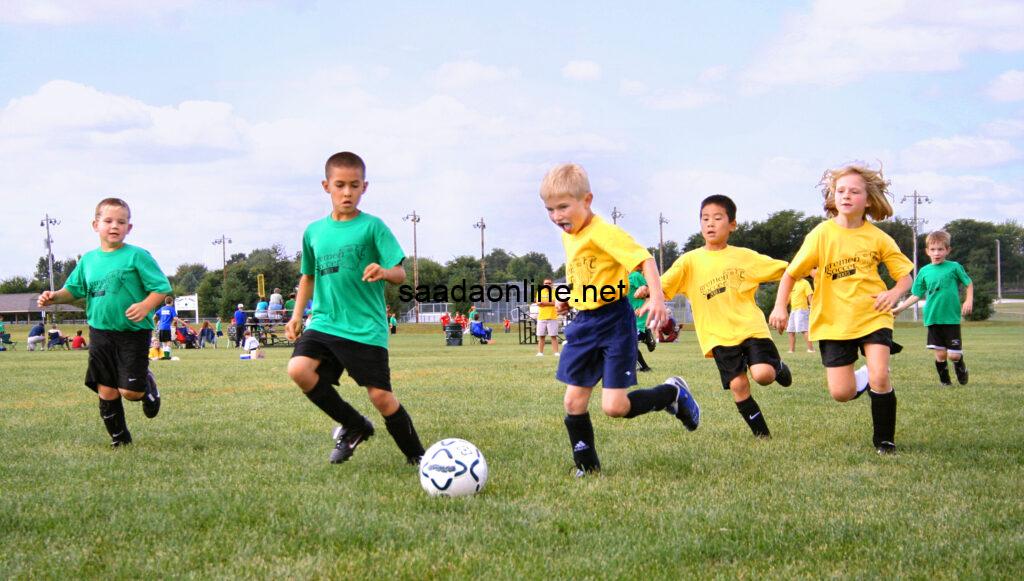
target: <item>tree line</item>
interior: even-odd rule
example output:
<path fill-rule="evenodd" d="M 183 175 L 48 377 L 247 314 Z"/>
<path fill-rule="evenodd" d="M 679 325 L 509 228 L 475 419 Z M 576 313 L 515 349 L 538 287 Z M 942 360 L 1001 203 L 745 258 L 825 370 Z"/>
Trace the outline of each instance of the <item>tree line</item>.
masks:
<path fill-rule="evenodd" d="M 175 296 L 197 294 L 202 317 L 229 317 L 239 303 L 252 310 L 257 300 L 257 277 L 263 273 L 267 295 L 278 287 L 286 297 L 296 287 L 299 277 L 301 254 L 287 255 L 280 245 L 230 255 L 226 270 L 211 270 L 200 263 L 181 264 L 170 278 Z M 995 295 L 996 269 L 995 245 L 1000 240 L 1003 290 L 1024 292 L 1024 227 L 1013 221 L 997 223 L 958 218 L 942 226 L 952 236 L 952 250 L 948 259 L 962 263 L 975 284 L 975 319 L 987 319 L 991 314 L 991 302 Z M 808 232 L 824 219 L 789 210 L 772 213 L 766 220 L 741 222 L 730 238 L 730 244 L 746 247 L 781 260 L 791 260 Z M 535 251 L 519 255 L 495 247 L 484 258 L 486 282 L 493 283 L 528 280 L 539 281 L 546 277 L 565 279 L 564 264 L 555 269 L 544 254 Z M 418 261 L 418 284 L 430 287 L 441 285 L 451 287 L 463 282 L 474 284 L 480 280 L 480 258 L 462 254 L 443 263 L 421 256 Z M 0 293 L 39 292 L 49 288 L 46 256 L 39 258 L 32 277 L 14 276 L 0 281 Z M 913 229 L 908 220 L 895 219 L 874 223 L 893 238 L 908 257 L 912 256 Z M 697 232 L 681 244 L 673 240 L 666 241 L 662 248 L 663 268 L 667 269 L 682 253 L 703 246 L 702 236 Z M 77 263 L 77 257 L 53 261 L 54 288 L 60 288 Z M 401 302 L 396 285 L 387 285 L 386 296 L 387 305 L 397 312 L 405 312 L 411 305 Z M 757 301 L 767 313 L 774 303 L 775 285 L 763 285 Z M 918 235 L 918 266 L 923 267 L 930 262 L 925 252 L 925 232 Z M 413 284 L 413 259 L 410 255 L 405 262 L 408 286 Z M 465 312 L 470 305 L 467 301 L 452 307 Z M 647 248 L 658 261 L 659 247 Z M 883 266 L 883 276 L 892 285 Z"/>

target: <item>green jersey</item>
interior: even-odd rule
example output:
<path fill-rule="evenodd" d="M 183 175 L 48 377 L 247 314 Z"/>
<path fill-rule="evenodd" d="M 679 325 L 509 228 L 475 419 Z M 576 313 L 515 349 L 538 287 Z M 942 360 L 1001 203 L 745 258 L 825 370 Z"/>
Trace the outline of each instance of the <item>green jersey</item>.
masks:
<path fill-rule="evenodd" d="M 115 250 L 107 252 L 97 249 L 83 255 L 65 283 L 65 289 L 76 298 L 86 298 L 86 313 L 89 325 L 97 329 L 112 331 L 153 330 L 153 312 L 148 313 L 141 321 L 131 322 L 124 313 L 133 304 L 142 301 L 151 293 L 170 293 L 172 289 L 168 279 L 149 252 L 136 246 L 126 244 Z"/>
<path fill-rule="evenodd" d="M 310 329 L 362 343 L 386 348 L 388 339 L 387 318 L 380 315 L 386 312 L 384 293 L 386 282 L 382 280 L 371 283 L 362 281 L 363 271 L 370 263 L 378 263 L 382 268 L 389 269 L 402 263 L 405 255 L 393 233 L 379 218 L 363 212 L 350 221 L 335 221 L 330 215 L 309 225 L 304 233 L 301 274 L 315 277 Z"/>
<path fill-rule="evenodd" d="M 961 306 L 959 294 L 959 284 L 969 285 L 973 282 L 960 264 L 954 261 L 947 261 L 941 263 L 927 265 L 920 270 L 911 290 L 912 294 L 926 301 L 924 308 L 924 324 L 928 326 L 940 324 L 961 324 Z"/>
<path fill-rule="evenodd" d="M 643 274 L 639 271 L 634 271 L 629 274 L 629 293 L 628 295 L 629 301 L 634 311 L 642 306 L 646 299 L 634 298 L 634 294 L 637 289 L 642 286 L 646 286 L 646 280 Z M 647 316 L 646 313 L 642 316 L 637 318 L 636 322 L 638 331 L 642 331 L 646 328 Z"/>

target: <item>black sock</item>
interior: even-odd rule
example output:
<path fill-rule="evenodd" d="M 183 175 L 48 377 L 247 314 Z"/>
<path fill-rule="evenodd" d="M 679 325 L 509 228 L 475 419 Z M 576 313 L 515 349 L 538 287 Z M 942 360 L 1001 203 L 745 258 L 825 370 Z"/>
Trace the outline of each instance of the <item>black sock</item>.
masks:
<path fill-rule="evenodd" d="M 364 420 L 361 414 L 348 403 L 342 399 L 335 388 L 327 382 L 320 380 L 313 390 L 305 394 L 308 399 L 335 421 L 345 427 L 356 426 L 361 426 Z"/>
<path fill-rule="evenodd" d="M 99 399 L 99 409 L 101 417 L 109 434 L 112 439 L 120 441 L 130 440 L 130 436 L 127 429 L 124 409 L 122 400 L 119 396 L 116 400 L 109 400 Z"/>
<path fill-rule="evenodd" d="M 594 446 L 594 433 L 589 413 L 575 415 L 567 415 L 564 420 L 569 436 L 570 442 L 573 452 L 573 457 L 576 467 L 585 471 L 596 471 L 600 469 L 600 462 Z"/>
<path fill-rule="evenodd" d="M 945 360 L 943 361 L 936 361 L 935 364 L 938 375 L 941 383 L 946 384 L 951 383 L 949 372 L 948 364 Z"/>
<path fill-rule="evenodd" d="M 641 352 L 638 349 L 637 354 L 637 360 L 640 370 L 649 370 L 650 368 L 644 359 Z"/>
<path fill-rule="evenodd" d="M 630 411 L 623 417 L 632 418 L 653 411 L 659 411 L 664 409 L 672 403 L 676 398 L 678 394 L 678 388 L 671 385 L 663 384 L 652 388 L 631 391 L 627 396 L 631 405 Z"/>
<path fill-rule="evenodd" d="M 763 415 L 758 405 L 752 396 L 744 400 L 736 403 L 739 413 L 750 428 L 753 434 L 758 437 L 770 437 L 770 433 Z"/>
<path fill-rule="evenodd" d="M 399 448 L 406 457 L 411 459 L 419 457 L 423 455 L 425 451 L 415 429 L 411 418 L 403 406 L 400 405 L 397 411 L 390 416 L 385 417 L 385 424 L 387 429 Z"/>
<path fill-rule="evenodd" d="M 877 448 L 883 442 L 894 443 L 897 401 L 894 389 L 884 394 L 880 394 L 870 391 L 872 417 L 873 423 L 873 443 Z"/>

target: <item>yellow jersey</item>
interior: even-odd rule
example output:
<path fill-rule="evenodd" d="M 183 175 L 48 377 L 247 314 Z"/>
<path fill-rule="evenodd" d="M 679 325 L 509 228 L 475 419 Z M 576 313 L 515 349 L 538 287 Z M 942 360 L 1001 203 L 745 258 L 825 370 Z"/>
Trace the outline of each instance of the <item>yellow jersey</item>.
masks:
<path fill-rule="evenodd" d="M 554 285 L 550 289 L 546 288 L 538 288 L 535 295 L 535 302 L 555 302 L 555 296 Z M 558 318 L 557 311 L 555 306 L 542 306 L 538 305 L 538 320 L 553 320 Z"/>
<path fill-rule="evenodd" d="M 791 311 L 806 310 L 809 308 L 808 298 L 814 293 L 809 282 L 805 279 L 798 279 L 795 283 L 789 297 Z"/>
<path fill-rule="evenodd" d="M 811 307 L 809 338 L 816 340 L 847 340 L 862 337 L 881 328 L 893 328 L 893 315 L 889 312 L 879 312 L 874 309 L 875 296 L 887 289 L 878 272 L 878 264 L 884 263 L 893 279 L 898 280 L 911 273 L 914 267 L 891 237 L 866 220 L 859 228 L 847 229 L 829 219 L 815 227 L 807 236 L 787 270 L 789 275 L 797 279 L 804 278 L 814 266 L 818 267 L 814 300 Z"/>
<path fill-rule="evenodd" d="M 755 302 L 755 294 L 760 283 L 778 280 L 786 270 L 787 263 L 742 247 L 726 246 L 723 250 L 711 251 L 703 247 L 683 254 L 662 277 L 662 287 L 668 300 L 680 293 L 685 294 L 691 303 L 698 340 L 705 357 L 711 357 L 713 347 L 738 345 L 748 338 L 770 338 L 771 336 L 764 314 Z"/>
<path fill-rule="evenodd" d="M 620 227 L 608 223 L 597 215 L 593 215 L 589 224 L 575 234 L 562 233 L 562 239 L 566 254 L 566 266 L 567 280 L 571 287 L 569 303 L 571 307 L 581 310 L 593 310 L 624 297 L 629 289 L 628 274 L 644 261 L 651 258 L 651 254 Z"/>

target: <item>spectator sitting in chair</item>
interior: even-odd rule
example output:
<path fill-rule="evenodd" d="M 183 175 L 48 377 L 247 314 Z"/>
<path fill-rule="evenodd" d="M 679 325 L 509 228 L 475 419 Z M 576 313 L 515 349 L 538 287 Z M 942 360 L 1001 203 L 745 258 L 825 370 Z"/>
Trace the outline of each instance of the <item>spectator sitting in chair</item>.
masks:
<path fill-rule="evenodd" d="M 480 319 L 479 313 L 474 313 L 472 322 L 470 326 L 470 334 L 476 338 L 480 339 L 481 343 L 489 343 L 492 338 L 492 329 L 484 326 Z"/>
<path fill-rule="evenodd" d="M 209 321 L 204 321 L 199 332 L 199 348 L 205 348 L 208 343 L 213 345 L 216 349 L 217 338 L 212 327 L 210 325 Z"/>
<path fill-rule="evenodd" d="M 279 288 L 275 288 L 269 299 L 269 304 L 268 308 L 270 319 L 280 320 L 283 317 L 284 301 Z"/>
<path fill-rule="evenodd" d="M 29 351 L 34 351 L 37 345 L 41 348 L 45 345 L 46 337 L 45 325 L 40 321 L 30 329 L 27 341 L 27 346 Z"/>
<path fill-rule="evenodd" d="M 48 333 L 47 349 L 63 347 L 66 349 L 70 349 L 68 338 L 59 330 L 58 326 L 54 323 Z"/>
<path fill-rule="evenodd" d="M 71 343 L 71 349 L 76 350 L 83 350 L 88 349 L 88 345 L 83 335 L 83 330 L 77 330 L 75 337 L 72 338 Z"/>
<path fill-rule="evenodd" d="M 269 304 L 266 298 L 261 296 L 256 306 L 254 316 L 258 319 L 264 319 L 268 318 L 268 314 Z"/>

